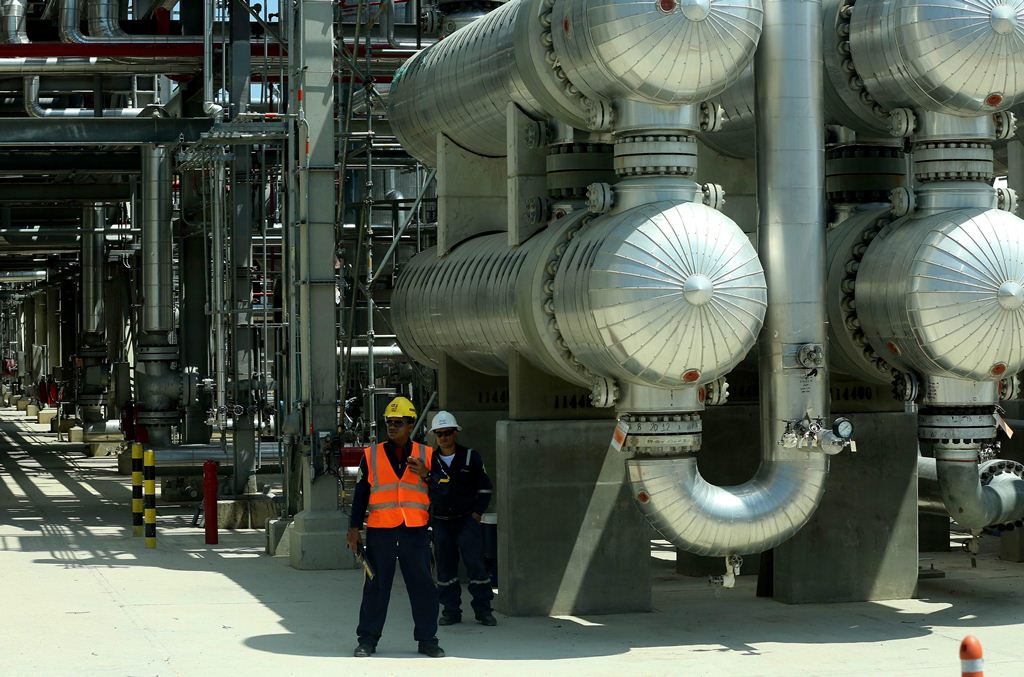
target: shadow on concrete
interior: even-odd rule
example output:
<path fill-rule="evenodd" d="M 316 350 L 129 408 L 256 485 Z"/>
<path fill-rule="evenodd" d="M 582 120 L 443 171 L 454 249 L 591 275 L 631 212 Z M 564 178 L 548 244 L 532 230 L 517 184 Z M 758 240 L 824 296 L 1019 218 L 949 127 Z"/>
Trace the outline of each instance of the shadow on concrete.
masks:
<path fill-rule="evenodd" d="M 144 567 L 220 573 L 277 615 L 283 632 L 247 637 L 239 641 L 254 650 L 284 655 L 349 657 L 352 649 L 362 575 L 355 571 L 301 571 L 289 568 L 286 558 L 267 558 L 251 533 L 222 533 L 222 545 L 204 546 L 200 529 L 161 535 L 162 549 L 144 550 L 140 539 L 130 536 L 130 489 L 109 467 L 113 459 L 88 459 L 81 455 L 81 445 L 56 444 L 44 434 L 27 433 L 7 416 L 0 423 L 0 527 L 13 527 L 26 535 L 9 535 L 0 540 L 0 549 L 47 553 L 34 563 L 67 567 Z M 866 644 L 926 636 L 936 628 L 968 629 L 1020 623 L 1024 584 L 1020 568 L 993 559 L 992 540 L 979 565 L 989 570 L 979 573 L 950 568 L 950 578 L 920 581 L 918 611 L 900 610 L 884 603 L 864 603 L 789 605 L 755 597 L 754 580 L 741 580 L 734 591 L 710 589 L 704 581 L 669 575 L 664 565 L 654 570 L 654 613 L 559 618 L 499 616 L 499 627 L 488 629 L 471 622 L 440 629 L 439 637 L 450 656 L 485 660 L 551 660 L 618 655 L 635 649 L 669 647 L 693 652 L 735 652 L 756 657 L 766 644 Z M 389 623 L 377 659 L 415 657 L 405 591 L 398 575 L 393 594 Z M 163 507 L 159 520 L 162 532 L 189 528 L 192 509 Z M 954 561 L 955 553 L 938 562 L 942 567 Z M 57 489 L 54 496 L 43 489 L 48 485 Z"/>

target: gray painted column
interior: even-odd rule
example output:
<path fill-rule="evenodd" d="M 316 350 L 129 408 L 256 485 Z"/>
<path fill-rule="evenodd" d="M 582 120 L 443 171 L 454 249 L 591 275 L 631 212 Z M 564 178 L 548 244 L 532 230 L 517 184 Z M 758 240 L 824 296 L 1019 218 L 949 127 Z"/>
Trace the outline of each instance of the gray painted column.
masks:
<path fill-rule="evenodd" d="M 293 567 L 307 569 L 337 568 L 352 562 L 343 549 L 344 517 L 337 507 L 337 484 L 332 475 L 315 473 L 313 459 L 319 467 L 317 435 L 334 433 L 337 425 L 337 373 L 336 358 L 334 254 L 335 165 L 333 51 L 331 27 L 334 15 L 332 3 L 326 0 L 299 0 L 296 14 L 302 16 L 302 26 L 294 26 L 304 37 L 302 50 L 290 50 L 290 57 L 305 63 L 290 63 L 292 73 L 302 72 L 303 78 L 291 77 L 292 103 L 296 104 L 295 87 L 302 87 L 305 124 L 298 124 L 298 133 L 289 135 L 291 157 L 299 157 L 298 190 L 293 194 L 296 203 L 290 226 L 297 247 L 295 272 L 298 278 L 299 318 L 290 318 L 298 327 L 301 342 L 298 366 L 304 419 L 299 430 L 304 435 L 313 430 L 313 454 L 301 459 L 303 509 L 295 517 L 290 543 L 290 558 Z M 293 34 L 291 44 L 299 44 L 299 37 Z M 295 294 L 294 285 L 286 291 Z"/>
<path fill-rule="evenodd" d="M 19 372 L 28 380 L 22 385 L 27 386 L 34 385 L 33 377 L 34 373 L 33 347 L 35 339 L 35 302 L 33 297 L 26 297 L 22 303 L 22 337 L 21 341 L 22 361 Z"/>
<path fill-rule="evenodd" d="M 189 378 L 198 382 L 209 377 L 209 350 L 210 324 L 206 309 L 206 293 L 208 281 L 208 266 L 202 231 L 188 234 L 181 239 L 180 250 L 181 264 L 181 311 L 180 315 L 181 331 L 181 363 Z M 206 413 L 209 406 L 209 399 L 204 390 L 193 389 L 195 396 L 191 400 L 184 402 L 185 412 L 182 435 L 184 444 L 209 444 L 212 432 L 211 427 L 206 422 Z"/>
<path fill-rule="evenodd" d="M 61 339 L 60 362 L 62 366 L 67 367 L 71 364 L 72 356 L 76 353 L 79 336 L 77 329 L 77 318 L 76 289 L 74 283 L 68 279 L 61 287 L 60 309 L 61 323 Z M 65 379 L 70 378 L 70 373 L 63 374 Z"/>
<path fill-rule="evenodd" d="M 234 468 L 232 486 L 236 495 L 255 491 L 256 438 L 254 416 L 253 380 L 254 364 L 254 340 L 251 316 L 252 219 L 251 146 L 236 145 L 234 151 L 231 199 L 233 211 L 230 260 L 233 273 L 230 324 L 233 350 L 232 399 L 235 405 L 242 408 L 243 413 L 233 415 L 233 432 Z M 250 100 L 250 68 L 249 15 L 244 6 L 232 2 L 230 6 L 231 60 L 230 91 L 232 116 L 244 112 Z"/>
<path fill-rule="evenodd" d="M 49 310 L 47 306 L 47 300 L 45 291 L 41 291 L 34 296 L 35 301 L 34 306 L 34 357 L 33 361 L 34 369 L 34 382 L 38 383 L 41 377 L 48 372 L 46 352 L 47 330 L 47 314 Z"/>
<path fill-rule="evenodd" d="M 55 367 L 62 366 L 60 359 L 61 353 L 60 319 L 60 301 L 59 288 L 56 284 L 46 288 L 47 307 L 46 328 L 47 358 L 47 375 L 52 374 Z"/>

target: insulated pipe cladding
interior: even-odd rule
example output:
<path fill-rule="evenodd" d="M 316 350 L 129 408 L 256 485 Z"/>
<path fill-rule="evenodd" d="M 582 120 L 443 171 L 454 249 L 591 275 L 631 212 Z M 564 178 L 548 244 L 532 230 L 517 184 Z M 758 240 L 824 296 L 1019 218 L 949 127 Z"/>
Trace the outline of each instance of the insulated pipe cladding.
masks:
<path fill-rule="evenodd" d="M 435 165 L 438 132 L 474 153 L 502 157 L 506 151 L 506 108 L 510 101 L 537 119 L 554 117 L 578 129 L 607 129 L 612 117 L 608 101 L 627 98 L 657 104 L 699 103 L 725 89 L 750 62 L 761 31 L 762 3 L 757 0 L 665 0 L 639 3 L 620 0 L 602 3 L 585 0 L 514 0 L 417 54 L 396 72 L 389 97 L 389 118 L 404 148 L 428 164 Z"/>
<path fill-rule="evenodd" d="M 513 349 L 547 372 L 592 389 L 592 398 L 599 406 L 614 406 L 632 428 L 624 447 L 637 455 L 628 463 L 635 496 L 650 521 L 676 545 L 696 553 L 725 555 L 764 550 L 788 538 L 806 522 L 820 500 L 828 464 L 823 451 L 838 452 L 844 442 L 825 430 L 824 325 L 824 247 L 820 61 L 806 56 L 820 53 L 820 3 L 723 0 L 594 3 L 583 0 L 517 0 L 420 53 L 401 70 L 392 86 L 390 113 L 395 134 L 414 155 L 433 165 L 440 133 L 477 154 L 499 156 L 506 153 L 506 108 L 510 100 L 530 115 L 591 131 L 611 131 L 615 144 L 614 208 L 592 199 L 591 212 L 572 211 L 517 248 L 509 249 L 504 235 L 480 236 L 463 243 L 441 259 L 432 250 L 414 257 L 401 276 L 393 299 L 393 321 L 404 348 L 416 359 L 437 366 L 443 353 L 482 373 L 502 374 Z M 695 172 L 696 105 L 722 91 L 744 71 L 759 40 L 763 20 L 772 37 L 759 59 L 764 83 L 765 169 L 762 253 L 777 283 L 774 312 L 767 300 L 772 288 L 748 239 L 730 219 L 698 202 L 701 188 L 690 179 Z M 753 345 L 767 311 L 775 340 L 766 342 L 763 465 L 756 477 L 744 486 L 724 488 L 707 484 L 697 471 L 703 387 L 731 370 Z"/>

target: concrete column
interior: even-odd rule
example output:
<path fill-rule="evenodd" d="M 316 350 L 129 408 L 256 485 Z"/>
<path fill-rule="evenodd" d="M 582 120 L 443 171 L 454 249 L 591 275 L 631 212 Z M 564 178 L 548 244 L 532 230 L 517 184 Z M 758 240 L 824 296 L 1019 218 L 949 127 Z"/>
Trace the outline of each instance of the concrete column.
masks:
<path fill-rule="evenodd" d="M 916 590 L 918 571 L 917 436 L 915 416 L 900 413 L 848 414 L 855 427 L 856 453 L 845 451 L 832 458 L 823 500 L 813 517 L 795 536 L 774 550 L 774 598 L 785 603 L 822 603 L 912 598 Z"/>
<path fill-rule="evenodd" d="M 300 398 L 305 405 L 299 430 L 305 436 L 312 429 L 312 455 L 300 458 L 293 466 L 301 467 L 303 508 L 295 517 L 290 539 L 291 565 L 297 568 L 337 568 L 352 563 L 344 549 L 342 534 L 347 525 L 344 515 L 337 509 L 337 486 L 334 477 L 319 471 L 318 435 L 331 433 L 337 428 L 337 387 L 334 261 L 335 158 L 333 42 L 329 28 L 335 14 L 330 0 L 299 0 L 297 6 L 303 22 L 293 21 L 292 44 L 298 44 L 304 34 L 303 49 L 289 51 L 290 58 L 305 61 L 290 64 L 291 72 L 304 74 L 289 80 L 293 111 L 298 109 L 297 87 L 304 91 L 305 122 L 289 135 L 290 157 L 299 157 L 296 211 L 290 215 L 292 241 L 296 246 L 296 274 L 299 294 L 297 328 L 302 346 L 291 345 L 291 351 L 299 347 L 298 371 Z M 295 286 L 288 286 L 287 293 L 296 293 Z"/>
<path fill-rule="evenodd" d="M 608 448 L 615 421 L 499 421 L 497 428 L 497 483 L 499 596 L 495 600 L 500 611 L 512 615 L 547 615 L 638 612 L 651 609 L 649 560 L 652 531 L 632 502 L 623 454 Z"/>

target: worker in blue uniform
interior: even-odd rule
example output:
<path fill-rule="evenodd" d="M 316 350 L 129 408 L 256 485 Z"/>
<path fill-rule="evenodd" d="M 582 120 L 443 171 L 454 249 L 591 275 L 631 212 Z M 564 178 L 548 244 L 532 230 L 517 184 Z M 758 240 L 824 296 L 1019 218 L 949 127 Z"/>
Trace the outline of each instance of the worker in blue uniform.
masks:
<path fill-rule="evenodd" d="M 445 657 L 436 637 L 438 613 L 438 592 L 430 571 L 430 550 L 428 533 L 432 451 L 428 446 L 415 443 L 410 439 L 417 415 L 413 403 L 404 397 L 396 397 L 385 409 L 388 441 L 365 449 L 358 482 L 354 494 L 347 543 L 353 553 L 362 555 L 367 566 L 357 630 L 358 644 L 353 656 L 368 657 L 375 653 L 385 623 L 397 561 L 400 565 L 412 608 L 415 638 L 419 653 L 432 657 Z M 366 544 L 364 549 L 360 533 L 365 517 L 366 523 Z"/>
<path fill-rule="evenodd" d="M 457 443 L 457 434 L 461 429 L 453 415 L 446 411 L 440 411 L 433 417 L 431 429 L 437 440 L 431 465 L 432 480 L 429 484 L 431 515 L 441 614 L 438 625 L 451 625 L 462 621 L 461 596 L 458 565 L 460 553 L 469 578 L 468 586 L 472 599 L 472 608 L 477 621 L 486 626 L 497 625 L 491 607 L 493 595 L 490 578 L 485 565 L 481 520 L 488 507 L 492 492 L 492 483 L 485 470 L 482 458 L 478 452 Z"/>

